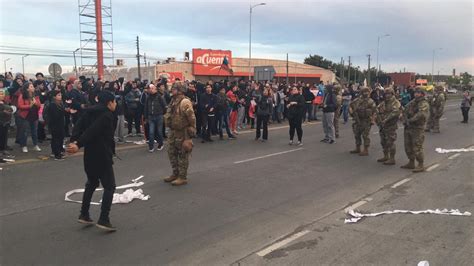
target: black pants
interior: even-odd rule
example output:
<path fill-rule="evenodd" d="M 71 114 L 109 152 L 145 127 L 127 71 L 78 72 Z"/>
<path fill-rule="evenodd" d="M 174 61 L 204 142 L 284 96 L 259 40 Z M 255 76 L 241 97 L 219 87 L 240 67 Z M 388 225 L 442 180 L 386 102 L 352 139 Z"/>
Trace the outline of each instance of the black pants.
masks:
<path fill-rule="evenodd" d="M 201 130 L 202 139 L 205 140 L 210 140 L 211 138 L 211 134 L 213 130 L 214 127 L 215 129 L 215 115 L 208 115 L 208 114 L 203 112 L 201 116 L 202 129 Z"/>
<path fill-rule="evenodd" d="M 202 125 L 202 116 L 200 108 L 196 108 L 198 109 L 194 109 L 196 116 L 196 131 L 197 135 L 201 135 L 202 131 L 201 133 Z"/>
<path fill-rule="evenodd" d="M 470 107 L 461 107 L 461 109 L 463 117 L 463 122 L 467 123 L 468 122 L 469 114 Z"/>
<path fill-rule="evenodd" d="M 261 130 L 263 126 L 263 134 L 262 138 L 263 140 L 267 140 L 268 138 L 268 127 L 269 115 L 258 115 L 257 118 L 256 138 L 257 139 L 259 139 L 261 135 Z"/>
<path fill-rule="evenodd" d="M 295 132 L 296 129 L 298 140 L 299 141 L 303 140 L 302 139 L 303 134 L 302 125 L 302 117 L 298 116 L 295 116 L 289 119 L 290 130 L 289 128 L 290 140 L 293 140 Z"/>
<path fill-rule="evenodd" d="M 70 137 L 70 129 L 69 129 L 71 121 L 71 115 L 68 113 L 66 113 L 65 116 L 65 124 L 64 129 L 65 135 L 66 137 Z"/>
<path fill-rule="evenodd" d="M 140 128 L 141 122 L 141 112 L 137 109 L 130 109 L 132 110 L 128 110 L 127 121 L 128 125 L 128 134 L 132 134 L 132 124 L 135 123 L 135 129 L 137 134 L 140 134 L 141 132 Z"/>
<path fill-rule="evenodd" d="M 38 136 L 38 141 L 41 142 L 45 140 L 46 140 L 45 123 L 39 121 L 38 124 L 37 132 Z"/>
<path fill-rule="evenodd" d="M 4 151 L 6 149 L 8 137 L 8 133 L 9 125 L 0 125 L 0 151 Z"/>
<path fill-rule="evenodd" d="M 63 150 L 64 133 L 61 131 L 52 130 L 51 133 L 52 134 L 51 145 L 52 152 L 55 156 L 56 157 L 60 157 Z"/>
<path fill-rule="evenodd" d="M 85 190 L 82 201 L 81 214 L 88 216 L 89 214 L 90 203 L 94 192 L 101 182 L 104 189 L 101 206 L 101 212 L 99 220 L 102 221 L 108 221 L 114 193 L 116 188 L 114 173 L 112 165 L 106 166 L 100 171 L 95 170 L 89 171 L 86 168 L 87 179 L 88 179 L 85 185 Z"/>

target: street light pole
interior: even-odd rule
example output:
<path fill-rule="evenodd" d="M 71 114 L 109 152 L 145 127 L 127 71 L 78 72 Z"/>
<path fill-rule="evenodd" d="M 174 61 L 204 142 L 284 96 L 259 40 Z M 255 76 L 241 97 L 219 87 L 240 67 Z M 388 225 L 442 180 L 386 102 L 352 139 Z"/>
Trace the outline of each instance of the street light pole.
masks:
<path fill-rule="evenodd" d="M 253 8 L 254 8 L 258 6 L 262 6 L 267 4 L 265 3 L 261 3 L 259 4 L 251 5 L 249 11 L 249 60 L 248 64 L 249 70 L 249 82 L 251 79 L 251 45 L 252 27 L 252 12 Z"/>
<path fill-rule="evenodd" d="M 376 72 L 377 82 L 378 82 L 379 62 L 379 51 L 380 39 L 384 38 L 385 37 L 389 37 L 390 35 L 391 34 L 386 34 L 384 35 L 378 36 L 377 41 L 377 53 L 376 57 L 377 65 L 376 65 L 377 67 Z"/>
<path fill-rule="evenodd" d="M 432 61 L 432 65 L 431 80 L 431 84 L 433 84 L 434 70 L 435 53 L 436 50 L 442 50 L 442 48 L 435 48 L 437 49 L 433 49 Z"/>
<path fill-rule="evenodd" d="M 6 62 L 10 60 L 12 58 L 8 58 L 4 60 L 4 65 L 5 73 L 7 73 L 7 67 Z"/>
<path fill-rule="evenodd" d="M 74 67 L 76 78 L 78 75 L 76 60 L 76 56 L 75 53 L 81 49 L 79 48 L 77 48 L 74 52 L 73 50 L 74 63 Z"/>
<path fill-rule="evenodd" d="M 22 70 L 23 72 L 21 73 L 25 74 L 24 62 L 24 58 L 30 55 L 27 54 L 25 55 L 23 55 L 22 58 Z"/>

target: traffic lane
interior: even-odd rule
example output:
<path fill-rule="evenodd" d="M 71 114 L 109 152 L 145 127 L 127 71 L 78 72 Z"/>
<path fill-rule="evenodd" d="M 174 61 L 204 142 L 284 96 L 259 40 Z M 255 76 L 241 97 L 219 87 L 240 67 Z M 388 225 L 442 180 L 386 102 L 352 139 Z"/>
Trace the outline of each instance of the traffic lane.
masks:
<path fill-rule="evenodd" d="M 323 264 L 353 264 L 357 265 L 378 264 L 415 264 L 422 260 L 438 265 L 470 265 L 474 257 L 474 222 L 471 217 L 436 215 L 411 215 L 397 214 L 363 219 L 356 224 L 344 224 L 345 214 L 341 211 L 299 230 L 308 233 L 281 247 L 261 256 L 254 254 L 235 263 L 241 265 L 308 265 L 317 262 Z M 474 199 L 473 167 L 471 162 L 474 158 L 473 153 L 467 153 L 453 159 L 442 162 L 439 167 L 428 173 L 422 173 L 408 182 L 395 188 L 388 187 L 372 195 L 371 201 L 357 208 L 363 212 L 376 212 L 397 209 L 415 210 L 453 208 L 471 212 Z"/>
<path fill-rule="evenodd" d="M 63 199 L 66 191 L 83 187 L 86 179 L 83 167 L 82 157 L 70 157 L 61 162 L 51 161 L 44 161 L 18 165 L 5 165 L 0 173 L 0 188 L 1 192 L 0 215 L 24 211 L 54 204 Z M 193 183 L 193 174 L 208 169 L 218 169 L 226 165 L 233 164 L 237 161 L 267 154 L 276 153 L 290 149 L 285 138 L 288 128 L 281 128 L 270 131 L 270 136 L 276 135 L 275 139 L 266 143 L 252 141 L 255 133 L 241 134 L 238 140 L 228 141 L 216 141 L 210 144 L 197 143 L 190 160 L 189 177 Z M 144 182 L 161 182 L 162 178 L 168 176 L 171 171 L 166 149 L 149 154 L 145 144 L 139 148 L 121 151 L 117 153 L 121 159 L 115 159 L 114 167 L 117 185 L 128 184 L 133 179 L 141 175 L 145 175 Z M 316 125 L 312 124 L 303 127 L 309 131 L 318 131 L 311 128 Z M 199 143 L 199 138 L 194 141 Z"/>

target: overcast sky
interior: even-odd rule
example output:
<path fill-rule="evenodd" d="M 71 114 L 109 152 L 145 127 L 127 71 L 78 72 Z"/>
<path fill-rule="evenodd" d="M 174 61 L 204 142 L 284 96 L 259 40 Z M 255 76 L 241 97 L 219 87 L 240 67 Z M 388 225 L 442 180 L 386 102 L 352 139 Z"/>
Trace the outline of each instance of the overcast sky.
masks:
<path fill-rule="evenodd" d="M 458 72 L 474 72 L 474 45 L 473 2 L 468 0 L 427 1 L 377 0 L 350 1 L 346 0 L 294 1 L 264 0 L 268 5 L 255 8 L 253 12 L 252 33 L 252 58 L 285 59 L 288 52 L 291 61 L 301 62 L 310 54 L 317 54 L 337 62 L 350 56 L 355 66 L 367 67 L 367 54 L 372 54 L 372 66 L 376 65 L 377 36 L 391 34 L 380 41 L 379 62 L 386 71 L 406 70 L 421 73 L 431 73 L 433 49 L 442 48 L 435 53 L 435 73 L 451 73 L 453 68 Z M 156 58 L 174 57 L 183 59 L 183 53 L 194 48 L 207 48 L 231 50 L 234 57 L 248 57 L 249 21 L 249 6 L 251 2 L 247 0 L 220 1 L 148 0 L 113 0 L 113 29 L 116 54 L 135 54 L 135 37 L 140 35 L 142 52 Z M 79 25 L 77 0 L 0 0 L 0 47 L 11 46 L 61 50 L 73 51 L 79 47 Z M 74 58 L 35 57 L 25 57 L 25 72 L 30 73 L 40 71 L 47 72 L 47 66 L 53 62 L 59 62 L 66 71 L 72 68 Z M 7 68 L 21 73 L 21 56 L 0 54 L 1 71 L 4 71 L 4 62 L 8 57 Z M 134 60 L 127 60 L 126 65 L 135 65 Z M 261 1 L 251 1 L 255 4 Z"/>

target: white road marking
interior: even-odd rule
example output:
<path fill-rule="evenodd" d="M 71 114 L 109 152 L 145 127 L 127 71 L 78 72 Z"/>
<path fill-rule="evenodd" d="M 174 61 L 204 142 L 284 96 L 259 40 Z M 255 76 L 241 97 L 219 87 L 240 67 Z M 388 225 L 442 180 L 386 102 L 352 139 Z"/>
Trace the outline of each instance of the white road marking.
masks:
<path fill-rule="evenodd" d="M 456 106 L 457 107 L 461 105 L 458 104 L 454 104 L 450 105 L 446 105 L 445 107 L 455 107 Z"/>
<path fill-rule="evenodd" d="M 455 153 L 457 154 L 454 154 L 448 157 L 449 160 L 455 159 L 456 158 L 462 154 L 459 153 Z"/>
<path fill-rule="evenodd" d="M 406 178 L 398 182 L 391 186 L 391 188 L 395 188 L 400 186 L 405 183 L 410 181 L 412 179 L 410 178 Z"/>
<path fill-rule="evenodd" d="M 441 118 L 440 121 L 447 120 L 447 118 Z"/>
<path fill-rule="evenodd" d="M 425 170 L 428 172 L 432 171 L 433 170 L 439 166 L 439 164 L 435 164 L 431 166 L 427 169 Z"/>
<path fill-rule="evenodd" d="M 357 202 L 352 205 L 345 208 L 344 211 L 345 212 L 347 213 L 349 210 L 353 210 L 367 203 L 373 199 L 371 198 L 367 198 L 363 200 Z"/>
<path fill-rule="evenodd" d="M 373 135 L 375 135 L 379 134 L 379 132 L 374 132 Z"/>
<path fill-rule="evenodd" d="M 305 230 L 300 232 L 299 232 L 292 235 L 278 242 L 277 242 L 266 248 L 257 253 L 258 256 L 263 257 L 268 254 L 275 250 L 276 250 L 299 238 L 311 232 L 309 230 Z"/>
<path fill-rule="evenodd" d="M 233 164 L 238 164 L 243 163 L 260 159 L 262 159 L 274 156 L 280 155 L 297 151 L 305 149 L 303 148 L 296 148 L 298 149 L 289 150 L 281 152 L 279 152 L 262 156 L 257 157 L 244 160 L 240 161 L 233 162 L 235 163 Z"/>

